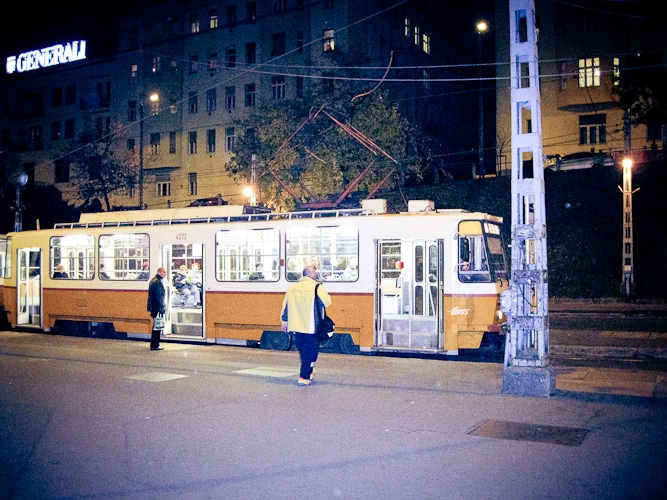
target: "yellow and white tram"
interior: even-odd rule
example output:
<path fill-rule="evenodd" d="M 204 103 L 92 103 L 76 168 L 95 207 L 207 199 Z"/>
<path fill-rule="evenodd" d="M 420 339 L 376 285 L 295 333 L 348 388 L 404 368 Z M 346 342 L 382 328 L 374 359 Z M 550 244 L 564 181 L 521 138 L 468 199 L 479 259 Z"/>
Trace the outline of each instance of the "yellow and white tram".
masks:
<path fill-rule="evenodd" d="M 508 270 L 501 235 L 501 219 L 487 214 L 457 210 L 433 210 L 433 203 L 425 200 L 410 201 L 408 213 L 386 214 L 383 200 L 366 200 L 361 209 L 282 213 L 245 213 L 244 207 L 226 206 L 84 214 L 78 223 L 57 224 L 51 229 L 7 234 L 2 299 L 11 326 L 49 331 L 54 328 L 92 334 L 147 338 L 152 325 L 146 307 L 148 281 L 161 266 L 167 268 L 168 309 L 165 333 L 173 340 L 289 348 L 289 337 L 280 331 L 280 304 L 287 288 L 300 277 L 304 265 L 313 263 L 333 300 L 329 313 L 336 323 L 333 350 L 346 353 L 389 350 L 437 352 L 455 355 L 462 349 L 478 349 L 486 332 L 501 336 L 504 319 L 499 309 L 499 295 L 508 285 Z M 181 265 L 189 269 L 198 263 L 202 278 L 198 294 L 177 291 L 173 283 Z"/>

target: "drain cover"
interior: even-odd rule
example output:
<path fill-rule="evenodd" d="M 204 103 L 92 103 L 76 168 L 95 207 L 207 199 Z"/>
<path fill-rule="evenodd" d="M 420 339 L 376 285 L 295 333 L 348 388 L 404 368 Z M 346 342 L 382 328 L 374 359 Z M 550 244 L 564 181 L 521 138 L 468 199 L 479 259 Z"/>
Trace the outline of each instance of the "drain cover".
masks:
<path fill-rule="evenodd" d="M 589 431 L 584 429 L 524 423 L 516 422 L 492 420 L 484 420 L 467 433 L 476 436 L 510 440 L 529 441 L 570 446 L 579 446 Z"/>
<path fill-rule="evenodd" d="M 149 373 L 141 374 L 127 377 L 127 378 L 137 380 L 147 381 L 152 382 L 160 382 L 178 379 L 183 378 L 187 378 L 187 375 L 159 372 L 151 372 Z"/>

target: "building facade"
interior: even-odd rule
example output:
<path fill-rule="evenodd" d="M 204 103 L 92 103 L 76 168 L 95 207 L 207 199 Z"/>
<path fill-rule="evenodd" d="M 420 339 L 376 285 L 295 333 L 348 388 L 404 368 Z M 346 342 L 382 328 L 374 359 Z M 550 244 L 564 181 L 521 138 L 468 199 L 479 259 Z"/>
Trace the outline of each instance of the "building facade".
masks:
<path fill-rule="evenodd" d="M 662 2 L 650 0 L 626 1 L 583 0 L 575 2 L 564 2 L 556 0 L 540 0 L 535 2 L 539 29 L 538 40 L 540 79 L 543 151 L 546 158 L 578 152 L 608 152 L 619 158 L 625 150 L 628 130 L 633 158 L 636 162 L 649 160 L 664 153 L 667 141 L 665 123 L 641 124 L 626 127 L 625 114 L 617 90 L 625 75 L 637 68 L 649 69 L 658 73 L 667 71 L 667 39 L 662 32 L 666 21 Z M 496 0 L 497 96 L 496 122 L 497 130 L 497 161 L 502 164 L 510 160 L 507 142 L 510 136 L 509 33 L 509 13 L 507 0 Z"/>
<path fill-rule="evenodd" d="M 3 75 L 0 121 L 2 147 L 13 159 L 14 169 L 25 170 L 32 185 L 55 185 L 69 202 L 81 203 L 66 154 L 90 141 L 106 141 L 115 152 L 133 156 L 138 182 L 126 191 L 111 194 L 113 207 L 163 208 L 185 206 L 200 198 L 220 197 L 231 203 L 246 203 L 242 187 L 224 173 L 237 138 L 253 131 L 240 129 L 241 119 L 261 106 L 282 100 L 326 101 L 352 85 L 369 91 L 381 83 L 400 104 L 402 113 L 426 131 L 443 137 L 443 148 L 471 148 L 449 132 L 451 127 L 460 137 L 467 137 L 466 120 L 454 115 L 468 100 L 456 91 L 456 66 L 465 59 L 441 28 L 431 23 L 408 3 L 390 7 L 384 1 L 306 0 L 208 1 L 149 0 L 137 3 L 137 12 L 120 19 L 117 51 L 101 57 L 83 59 Z"/>

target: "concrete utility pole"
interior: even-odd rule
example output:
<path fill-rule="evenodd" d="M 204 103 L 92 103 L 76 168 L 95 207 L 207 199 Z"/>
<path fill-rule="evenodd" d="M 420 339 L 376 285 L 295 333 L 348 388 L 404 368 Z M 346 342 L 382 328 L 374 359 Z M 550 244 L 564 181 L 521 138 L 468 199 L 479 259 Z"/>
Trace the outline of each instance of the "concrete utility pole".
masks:
<path fill-rule="evenodd" d="M 631 296 L 634 292 L 633 224 L 632 203 L 632 196 L 637 190 L 632 191 L 632 169 L 633 163 L 632 158 L 631 131 L 629 110 L 626 110 L 624 120 L 624 159 L 622 160 L 623 176 L 623 188 L 619 187 L 623 195 L 623 237 L 622 260 L 622 274 L 621 293 L 625 294 L 626 298 Z"/>
<path fill-rule="evenodd" d="M 549 352 L 547 246 L 539 80 L 534 0 L 510 0 L 510 36 L 512 161 L 511 184 L 512 250 L 510 287 L 501 298 L 502 311 L 507 315 L 510 329 L 506 343 L 503 393 L 527 396 L 547 397 L 555 392 L 555 373 L 549 363 Z"/>

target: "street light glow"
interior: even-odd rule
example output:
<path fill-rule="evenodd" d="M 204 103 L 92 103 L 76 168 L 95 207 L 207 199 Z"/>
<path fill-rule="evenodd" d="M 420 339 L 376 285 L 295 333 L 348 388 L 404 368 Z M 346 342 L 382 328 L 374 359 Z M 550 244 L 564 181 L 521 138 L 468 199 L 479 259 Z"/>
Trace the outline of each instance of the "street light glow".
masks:
<path fill-rule="evenodd" d="M 625 168 L 631 168 L 633 163 L 631 159 L 626 157 L 622 161 L 622 166 Z"/>
<path fill-rule="evenodd" d="M 476 23 L 476 28 L 479 34 L 486 32 L 488 29 L 488 25 L 486 21 L 481 20 Z"/>

